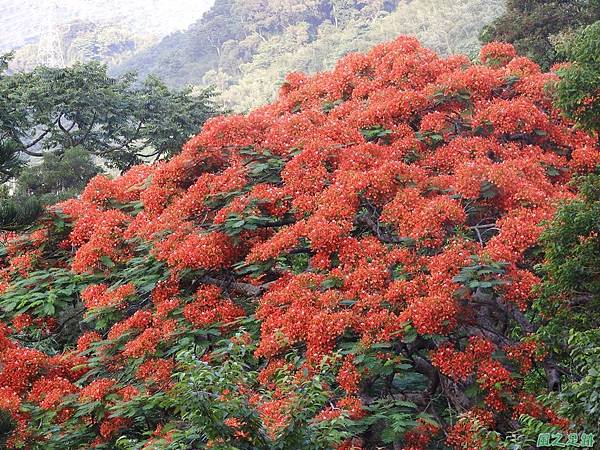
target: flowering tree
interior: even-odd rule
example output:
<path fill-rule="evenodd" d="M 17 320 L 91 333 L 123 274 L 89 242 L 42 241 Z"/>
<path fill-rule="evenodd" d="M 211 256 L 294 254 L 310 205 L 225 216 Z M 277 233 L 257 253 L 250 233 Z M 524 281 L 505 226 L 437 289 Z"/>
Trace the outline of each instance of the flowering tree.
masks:
<path fill-rule="evenodd" d="M 364 54 L 350 54 L 332 72 L 315 75 L 289 74 L 277 101 L 247 115 L 215 118 L 169 162 L 137 166 L 115 179 L 97 175 L 79 198 L 56 205 L 30 234 L 4 236 L 0 336 L 0 405 L 7 445 L 49 449 L 80 448 L 216 448 L 223 449 L 282 448 L 495 448 L 528 417 L 556 427 L 568 427 L 568 421 L 537 400 L 534 394 L 558 389 L 563 368 L 535 333 L 545 316 L 531 308 L 538 279 L 536 267 L 544 258 L 536 242 L 560 202 L 577 196 L 570 178 L 594 170 L 600 160 L 595 138 L 576 129 L 553 108 L 546 87 L 558 80 L 506 44 L 492 43 L 483 48 L 479 65 L 460 55 L 442 59 L 412 38 L 402 37 Z"/>

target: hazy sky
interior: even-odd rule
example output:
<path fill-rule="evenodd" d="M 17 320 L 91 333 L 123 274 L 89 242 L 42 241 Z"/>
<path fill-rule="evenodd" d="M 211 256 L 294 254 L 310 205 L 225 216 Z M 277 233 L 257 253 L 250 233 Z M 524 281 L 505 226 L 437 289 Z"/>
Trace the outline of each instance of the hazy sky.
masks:
<path fill-rule="evenodd" d="M 92 20 L 98 22 L 116 20 L 136 32 L 150 33 L 161 37 L 177 30 L 184 29 L 200 17 L 213 4 L 215 0 L 57 0 L 0 0 L 0 50 L 9 49 L 36 42 L 41 24 L 47 14 L 49 4 L 57 3 L 57 18 L 59 23 L 63 22 L 67 23 L 76 20 Z"/>

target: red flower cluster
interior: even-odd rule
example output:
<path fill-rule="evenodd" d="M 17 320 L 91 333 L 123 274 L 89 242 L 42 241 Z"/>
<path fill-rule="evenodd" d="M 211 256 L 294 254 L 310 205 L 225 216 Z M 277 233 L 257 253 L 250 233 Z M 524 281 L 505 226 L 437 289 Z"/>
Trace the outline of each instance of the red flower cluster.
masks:
<path fill-rule="evenodd" d="M 79 391 L 79 400 L 82 402 L 98 401 L 102 400 L 105 396 L 111 392 L 113 387 L 116 383 L 116 380 L 113 379 L 99 378 L 88 385 Z"/>
<path fill-rule="evenodd" d="M 124 306 L 124 302 L 126 298 L 135 294 L 135 286 L 129 283 L 110 290 L 105 284 L 91 285 L 85 288 L 81 293 L 81 297 L 84 304 L 88 310 L 99 308 L 115 307 L 118 308 Z"/>
<path fill-rule="evenodd" d="M 164 359 L 149 359 L 140 365 L 136 372 L 136 377 L 143 380 L 150 381 L 156 384 L 159 389 L 163 390 L 167 390 L 171 384 L 171 377 L 174 367 L 174 363 L 172 360 Z"/>
<path fill-rule="evenodd" d="M 54 408 L 61 403 L 65 395 L 71 394 L 78 391 L 77 387 L 68 380 L 57 375 L 56 377 L 48 378 L 43 377 L 37 380 L 32 386 L 29 392 L 28 400 L 36 402 L 44 409 L 49 409 Z"/>
<path fill-rule="evenodd" d="M 153 354 L 161 342 L 165 343 L 170 340 L 177 327 L 177 323 L 173 320 L 168 320 L 151 327 L 147 328 L 140 334 L 130 341 L 126 343 L 122 353 L 124 357 L 132 357 L 136 358 L 148 354 Z"/>
<path fill-rule="evenodd" d="M 439 431 L 439 427 L 429 423 L 419 420 L 419 425 L 405 434 L 404 439 L 405 443 L 404 450 L 425 450 L 432 439 Z"/>
<path fill-rule="evenodd" d="M 217 323 L 227 324 L 240 317 L 244 316 L 244 310 L 240 307 L 234 304 L 231 300 L 222 298 L 220 289 L 214 286 L 206 286 L 198 290 L 196 294 L 196 301 L 185 306 L 183 312 L 185 318 L 197 328 L 204 328 L 210 325 Z"/>
<path fill-rule="evenodd" d="M 451 429 L 447 437 L 446 442 L 454 448 L 464 450 L 480 450 L 483 446 L 483 437 L 479 432 L 491 429 L 495 423 L 494 417 L 491 412 L 478 409 L 473 409 L 463 414 L 455 425 Z"/>
<path fill-rule="evenodd" d="M 489 360 L 495 349 L 495 345 L 491 342 L 483 338 L 474 336 L 470 338 L 469 343 L 463 352 L 455 350 L 451 344 L 447 343 L 439 348 L 431 354 L 431 358 L 432 364 L 439 368 L 443 374 L 457 381 L 464 381 L 473 374 L 475 368 L 485 360 Z"/>
<path fill-rule="evenodd" d="M 483 63 L 487 63 L 505 65 L 511 62 L 517 55 L 516 51 L 511 44 L 496 42 L 492 42 L 484 47 L 480 53 L 480 59 Z"/>
<path fill-rule="evenodd" d="M 357 370 L 352 357 L 347 357 L 344 362 L 338 373 L 337 380 L 341 388 L 345 390 L 349 394 L 355 394 L 359 389 L 359 384 L 361 379 L 361 375 Z"/>

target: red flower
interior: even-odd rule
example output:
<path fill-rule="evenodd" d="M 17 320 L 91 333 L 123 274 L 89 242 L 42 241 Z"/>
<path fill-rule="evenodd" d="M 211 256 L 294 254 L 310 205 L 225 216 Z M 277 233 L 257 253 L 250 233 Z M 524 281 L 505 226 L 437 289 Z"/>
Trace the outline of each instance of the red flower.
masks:
<path fill-rule="evenodd" d="M 120 286 L 115 289 L 109 290 L 107 286 L 102 284 L 89 286 L 84 289 L 81 294 L 82 300 L 87 309 L 114 307 L 123 307 L 125 298 L 135 294 L 135 288 L 133 284 L 130 283 Z"/>
<path fill-rule="evenodd" d="M 491 42 L 483 47 L 480 52 L 480 59 L 483 63 L 505 65 L 518 55 L 515 49 L 510 43 Z"/>
<path fill-rule="evenodd" d="M 244 310 L 240 307 L 234 304 L 231 300 L 221 298 L 221 293 L 219 288 L 213 286 L 209 286 L 204 288 L 199 289 L 196 294 L 197 298 L 195 302 L 188 304 L 184 307 L 184 317 L 196 327 L 201 328 L 217 323 L 226 324 L 244 315 Z"/>
<path fill-rule="evenodd" d="M 27 327 L 31 326 L 33 324 L 33 320 L 31 316 L 28 314 L 24 313 L 18 315 L 13 318 L 13 326 L 18 333 L 20 331 Z"/>
<path fill-rule="evenodd" d="M 171 377 L 174 367 L 174 361 L 167 359 L 149 359 L 140 365 L 136 372 L 136 377 L 143 380 L 154 382 L 162 389 L 167 389 L 171 384 Z"/>
<path fill-rule="evenodd" d="M 346 358 L 338 374 L 337 379 L 340 386 L 349 394 L 353 394 L 359 391 L 359 384 L 361 377 L 357 370 L 352 357 L 346 357 Z"/>
<path fill-rule="evenodd" d="M 93 381 L 88 385 L 81 389 L 79 393 L 79 400 L 83 402 L 95 401 L 99 401 L 101 400 L 112 391 L 113 387 L 116 383 L 116 380 L 112 379 L 100 378 Z"/>

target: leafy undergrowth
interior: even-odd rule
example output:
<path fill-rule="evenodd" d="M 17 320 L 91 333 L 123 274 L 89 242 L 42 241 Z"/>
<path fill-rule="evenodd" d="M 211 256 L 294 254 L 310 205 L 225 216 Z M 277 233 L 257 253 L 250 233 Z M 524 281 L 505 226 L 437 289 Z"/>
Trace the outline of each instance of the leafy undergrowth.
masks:
<path fill-rule="evenodd" d="M 549 88 L 558 78 L 518 55 L 510 45 L 493 43 L 483 48 L 479 65 L 460 55 L 443 60 L 411 38 L 403 38 L 342 59 L 333 71 L 312 76 L 289 74 L 277 101 L 248 115 L 215 118 L 169 162 L 135 167 L 119 178 L 94 177 L 80 198 L 56 205 L 30 234 L 6 236 L 3 251 L 0 344 L 0 436 L 11 447 L 54 449 L 327 448 L 494 448 L 528 416 L 547 426 L 567 427 L 567 420 L 538 402 L 534 395 L 555 385 L 558 368 L 551 350 L 533 336 L 541 316 L 531 308 L 541 255 L 537 240 L 560 202 L 577 196 L 569 182 L 575 175 L 592 171 L 600 160 L 593 138 L 575 129 L 552 107 Z"/>

